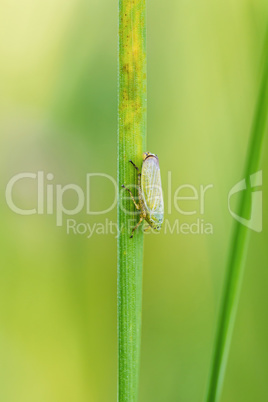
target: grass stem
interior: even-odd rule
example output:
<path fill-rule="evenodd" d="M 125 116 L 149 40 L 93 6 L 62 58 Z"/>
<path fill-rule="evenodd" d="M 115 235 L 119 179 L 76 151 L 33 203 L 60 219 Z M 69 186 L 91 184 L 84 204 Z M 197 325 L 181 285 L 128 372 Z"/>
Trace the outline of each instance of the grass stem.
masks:
<path fill-rule="evenodd" d="M 119 71 L 118 140 L 118 189 L 123 184 L 129 187 L 137 182 L 137 172 L 129 162 L 130 158 L 140 169 L 142 162 L 142 154 L 146 149 L 147 86 L 146 67 L 146 0 L 119 0 Z M 138 398 L 138 386 L 140 351 L 141 323 L 142 273 L 143 255 L 143 236 L 142 227 L 134 233 L 134 237 L 130 240 L 131 228 L 137 223 L 138 217 L 133 203 L 126 194 L 122 195 L 118 192 L 118 223 L 120 232 L 118 240 L 118 402 L 136 402 Z M 137 192 L 133 190 L 136 196 Z"/>
<path fill-rule="evenodd" d="M 228 263 L 226 280 L 218 323 L 216 340 L 208 389 L 206 397 L 206 402 L 218 402 L 220 398 L 232 335 L 237 311 L 245 261 L 247 252 L 247 245 L 249 238 L 250 229 L 236 221 L 234 225 L 234 229 L 229 258 Z M 258 97 L 252 129 L 244 176 L 247 179 L 254 173 L 258 172 L 264 136 L 267 130 L 268 106 L 268 40 L 265 41 L 264 56 L 263 76 Z M 251 202 L 251 191 L 244 191 L 241 197 L 238 215 L 242 217 L 250 216 Z"/>

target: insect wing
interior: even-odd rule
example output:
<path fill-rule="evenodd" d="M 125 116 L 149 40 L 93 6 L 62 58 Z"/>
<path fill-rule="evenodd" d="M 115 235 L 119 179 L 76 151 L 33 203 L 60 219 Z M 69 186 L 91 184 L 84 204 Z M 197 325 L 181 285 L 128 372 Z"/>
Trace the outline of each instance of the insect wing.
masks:
<path fill-rule="evenodd" d="M 142 167 L 141 185 L 143 197 L 146 209 L 149 214 L 154 217 L 158 220 L 162 221 L 164 210 L 163 196 L 162 191 L 160 170 L 158 158 L 155 156 L 150 156 L 144 160 Z"/>

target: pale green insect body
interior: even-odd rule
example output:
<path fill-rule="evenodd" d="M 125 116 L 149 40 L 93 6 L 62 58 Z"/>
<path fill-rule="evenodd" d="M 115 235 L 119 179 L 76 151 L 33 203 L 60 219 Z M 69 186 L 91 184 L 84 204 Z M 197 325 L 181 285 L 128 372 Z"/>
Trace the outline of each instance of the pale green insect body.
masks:
<path fill-rule="evenodd" d="M 164 207 L 162 191 L 160 170 L 158 157 L 155 155 L 147 153 L 144 158 L 141 175 L 141 191 L 142 201 L 145 207 L 146 215 L 145 219 L 152 228 L 156 230 L 160 230 L 163 220 L 164 211 Z"/>
<path fill-rule="evenodd" d="M 123 185 L 122 185 L 129 193 L 137 209 L 140 210 L 140 219 L 136 226 L 133 228 L 131 238 L 134 232 L 142 222 L 144 220 L 146 220 L 150 227 L 157 231 L 159 231 L 163 222 L 164 212 L 164 207 L 159 162 L 157 155 L 147 152 L 143 154 L 143 163 L 141 173 L 137 166 L 131 161 L 130 161 L 138 172 L 138 185 L 139 203 L 136 202 L 130 190 Z"/>

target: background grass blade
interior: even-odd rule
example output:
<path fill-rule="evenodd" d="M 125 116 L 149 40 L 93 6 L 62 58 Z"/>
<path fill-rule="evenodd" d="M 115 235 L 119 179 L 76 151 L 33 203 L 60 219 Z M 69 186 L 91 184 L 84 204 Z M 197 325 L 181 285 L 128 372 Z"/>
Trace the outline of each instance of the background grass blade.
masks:
<path fill-rule="evenodd" d="M 206 398 L 206 402 L 218 402 L 220 398 L 224 377 L 228 355 L 237 309 L 243 273 L 243 269 L 247 251 L 247 243 L 249 236 L 250 229 L 236 221 L 235 224 L 228 265 L 227 270 L 227 274 L 222 303 L 219 319 L 213 359 L 208 390 Z M 268 105 L 268 35 L 267 35 L 264 48 L 264 52 L 263 75 L 258 98 L 252 130 L 244 177 L 247 178 L 258 170 L 262 147 L 263 140 L 267 129 Z M 251 202 L 251 191 L 244 191 L 241 197 L 238 215 L 244 217 L 250 216 Z"/>
<path fill-rule="evenodd" d="M 142 155 L 146 148 L 146 117 L 147 113 L 146 104 L 146 9 L 145 0 L 119 0 L 119 107 L 118 152 L 118 186 L 120 191 L 122 183 L 127 186 L 137 183 L 137 172 L 129 162 L 130 158 L 139 167 L 141 167 Z M 139 358 L 140 352 L 141 317 L 142 273 L 143 253 L 143 234 L 141 229 L 135 232 L 134 237 L 130 240 L 131 228 L 137 221 L 137 215 L 132 201 L 124 199 L 118 193 L 118 223 L 120 230 L 118 242 L 118 382 L 118 401 L 137 401 L 138 393 Z M 120 206 L 120 198 L 122 202 L 122 207 L 131 214 L 126 214 Z M 124 197 L 129 195 L 124 193 Z"/>

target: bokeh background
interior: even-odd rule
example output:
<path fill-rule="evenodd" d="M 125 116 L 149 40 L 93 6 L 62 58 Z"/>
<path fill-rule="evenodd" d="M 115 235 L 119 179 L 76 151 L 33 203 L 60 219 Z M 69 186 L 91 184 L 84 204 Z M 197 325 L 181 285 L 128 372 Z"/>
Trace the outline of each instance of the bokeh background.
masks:
<path fill-rule="evenodd" d="M 54 175 L 52 185 L 74 183 L 85 189 L 86 173 L 106 173 L 116 178 L 117 84 L 117 2 L 93 0 L 0 0 L 0 156 L 1 214 L 0 237 L 0 399 L 4 402 L 107 402 L 116 400 L 117 343 L 116 337 L 116 240 L 113 234 L 95 234 L 89 239 L 84 235 L 66 234 L 66 216 L 62 227 L 56 227 L 55 215 L 18 216 L 7 207 L 4 190 L 11 177 L 18 173 L 43 171 Z M 142 344 L 140 390 L 140 402 L 203 402 L 208 378 L 217 318 L 234 221 L 227 209 L 227 195 L 232 186 L 242 179 L 249 138 L 262 70 L 264 41 L 268 18 L 267 0 L 192 1 L 188 0 L 156 1 L 148 0 L 148 150 L 159 155 L 166 206 L 168 170 L 172 172 L 172 195 L 179 185 L 190 184 L 196 186 L 213 184 L 213 190 L 208 190 L 204 217 L 200 216 L 196 202 L 197 216 L 213 224 L 214 235 L 164 233 L 145 236 Z M 251 232 L 241 296 L 221 402 L 266 402 L 268 398 L 267 378 L 268 368 L 268 333 L 267 310 L 268 258 L 267 171 L 268 142 L 266 134 L 260 167 L 263 171 L 263 233 Z M 114 200 L 113 188 L 106 180 L 96 179 L 92 181 L 91 206 L 94 210 L 105 208 Z M 36 205 L 36 182 L 29 180 L 17 184 L 13 197 L 21 207 L 32 208 Z M 106 218 L 116 222 L 116 209 L 105 215 L 91 216 L 84 210 L 73 218 L 78 222 L 105 223 Z M 192 222 L 194 217 L 179 216 L 174 207 L 168 221 Z M 72 192 L 64 200 L 66 207 L 73 208 L 77 202 Z"/>

